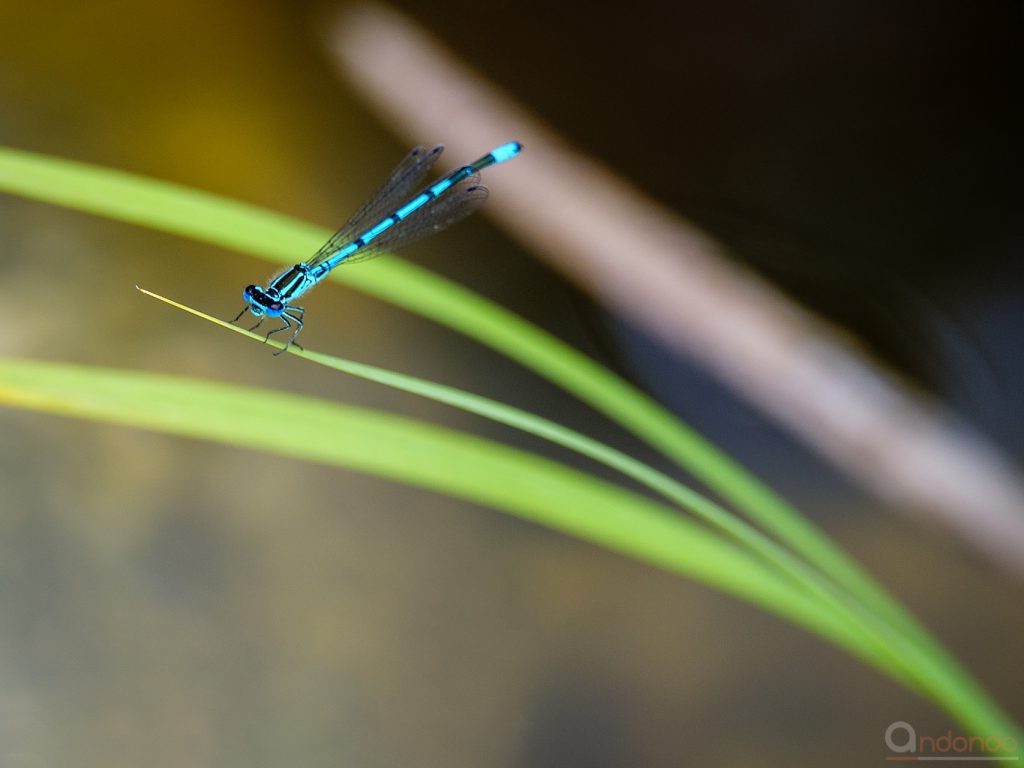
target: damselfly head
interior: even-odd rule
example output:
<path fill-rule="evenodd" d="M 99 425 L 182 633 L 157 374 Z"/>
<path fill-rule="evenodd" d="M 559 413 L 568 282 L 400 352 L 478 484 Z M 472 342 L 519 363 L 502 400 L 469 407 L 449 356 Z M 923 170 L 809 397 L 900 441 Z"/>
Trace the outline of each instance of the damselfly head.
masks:
<path fill-rule="evenodd" d="M 243 297 L 249 306 L 249 309 L 254 316 L 262 316 L 266 310 L 267 297 L 259 286 L 249 285 L 243 291 Z"/>
<path fill-rule="evenodd" d="M 257 286 L 253 285 L 249 285 L 243 289 L 243 297 L 253 315 L 258 316 L 263 314 L 262 306 L 260 308 L 257 298 Z"/>
<path fill-rule="evenodd" d="M 271 317 L 277 317 L 283 314 L 286 308 L 285 302 L 281 301 L 274 289 L 264 290 L 261 286 L 249 285 L 243 291 L 243 297 L 253 315 L 258 316 L 265 314 Z"/>

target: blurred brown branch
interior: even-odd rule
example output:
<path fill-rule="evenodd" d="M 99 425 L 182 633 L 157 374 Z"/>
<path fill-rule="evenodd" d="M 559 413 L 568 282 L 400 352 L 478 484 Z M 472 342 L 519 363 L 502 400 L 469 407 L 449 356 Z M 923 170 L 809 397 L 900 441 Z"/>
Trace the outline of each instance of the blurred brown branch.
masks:
<path fill-rule="evenodd" d="M 334 30 L 330 49 L 342 72 L 389 122 L 416 140 L 441 137 L 462 157 L 514 138 L 523 141 L 527 154 L 488 182 L 499 189 L 487 210 L 513 235 L 607 305 L 649 330 L 670 346 L 701 361 L 727 383 L 879 497 L 909 511 L 941 519 L 993 559 L 1024 576 L 1024 483 L 1004 457 L 981 436 L 940 406 L 911 390 L 860 352 L 834 328 L 793 303 L 756 276 L 729 260 L 716 242 L 603 167 L 569 148 L 554 132 L 472 72 L 408 20 L 380 6 L 370 5 L 344 15 Z"/>

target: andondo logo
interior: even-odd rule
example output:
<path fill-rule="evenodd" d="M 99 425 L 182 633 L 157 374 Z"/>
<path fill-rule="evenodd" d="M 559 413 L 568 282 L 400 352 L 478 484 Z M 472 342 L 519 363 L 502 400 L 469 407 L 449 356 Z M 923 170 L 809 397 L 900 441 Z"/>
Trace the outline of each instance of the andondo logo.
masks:
<path fill-rule="evenodd" d="M 1019 759 L 1017 739 L 1010 735 L 996 734 L 987 737 L 954 733 L 950 731 L 940 735 L 918 735 L 912 725 L 903 721 L 897 721 L 890 724 L 885 732 L 884 741 L 891 753 L 884 758 L 888 761 L 1015 761 Z"/>

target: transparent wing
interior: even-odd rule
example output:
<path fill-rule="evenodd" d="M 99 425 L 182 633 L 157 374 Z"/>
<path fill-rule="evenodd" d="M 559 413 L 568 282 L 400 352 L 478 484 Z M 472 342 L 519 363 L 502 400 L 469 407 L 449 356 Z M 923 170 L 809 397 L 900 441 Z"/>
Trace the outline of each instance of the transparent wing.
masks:
<path fill-rule="evenodd" d="M 313 266 L 325 260 L 386 216 L 399 208 L 411 198 L 425 176 L 436 163 L 444 149 L 443 145 L 439 145 L 428 151 L 423 147 L 415 147 L 392 172 L 384 183 L 312 257 L 306 261 L 306 265 Z"/>
<path fill-rule="evenodd" d="M 479 184 L 479 177 L 475 175 L 454 186 L 452 191 L 437 201 L 416 212 L 383 233 L 368 246 L 356 252 L 342 261 L 341 265 L 366 261 L 387 252 L 391 252 L 419 240 L 437 233 L 471 215 L 485 202 L 489 194 L 488 189 Z"/>

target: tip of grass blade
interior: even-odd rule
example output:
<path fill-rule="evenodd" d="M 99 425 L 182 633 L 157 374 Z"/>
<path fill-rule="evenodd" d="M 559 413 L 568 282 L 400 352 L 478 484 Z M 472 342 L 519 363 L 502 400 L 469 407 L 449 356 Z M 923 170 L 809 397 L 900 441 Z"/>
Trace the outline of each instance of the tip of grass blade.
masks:
<path fill-rule="evenodd" d="M 285 349 L 285 343 L 277 340 L 268 339 L 262 335 L 220 319 L 156 293 L 135 284 L 136 290 L 150 297 L 212 323 L 284 351 L 297 355 L 302 355 L 302 348 L 294 344 Z"/>

